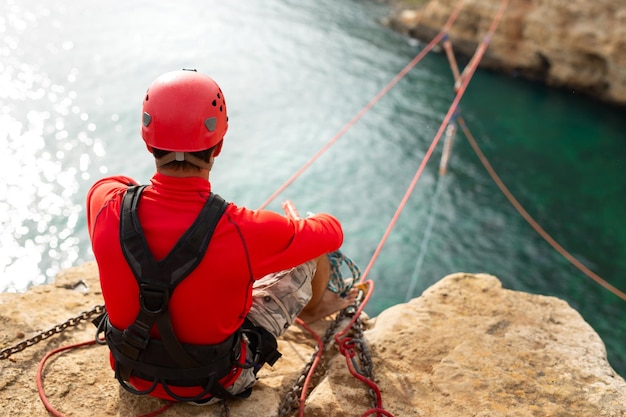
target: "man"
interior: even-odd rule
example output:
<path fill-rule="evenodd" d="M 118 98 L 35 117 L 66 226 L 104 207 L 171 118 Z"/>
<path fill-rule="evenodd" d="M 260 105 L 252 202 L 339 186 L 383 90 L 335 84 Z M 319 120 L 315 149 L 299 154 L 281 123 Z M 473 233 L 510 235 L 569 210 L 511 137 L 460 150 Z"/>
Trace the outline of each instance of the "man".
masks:
<path fill-rule="evenodd" d="M 134 394 L 148 394 L 162 398 L 202 403 L 214 398 L 245 397 L 249 395 L 259 369 L 266 362 L 271 365 L 279 358 L 275 338 L 281 335 L 297 317 L 310 322 L 346 307 L 354 301 L 355 291 L 342 298 L 327 290 L 330 268 L 327 254 L 337 250 L 342 244 L 343 236 L 339 221 L 329 214 L 316 214 L 303 219 L 263 210 L 251 210 L 228 203 L 212 193 L 209 175 L 215 159 L 221 152 L 228 125 L 225 97 L 213 79 L 192 69 L 165 73 L 150 86 L 143 101 L 142 136 L 156 163 L 156 171 L 149 186 L 141 187 L 131 178 L 120 176 L 109 177 L 94 183 L 87 196 L 87 221 L 108 316 L 99 323 L 111 351 L 111 364 L 121 385 Z"/>

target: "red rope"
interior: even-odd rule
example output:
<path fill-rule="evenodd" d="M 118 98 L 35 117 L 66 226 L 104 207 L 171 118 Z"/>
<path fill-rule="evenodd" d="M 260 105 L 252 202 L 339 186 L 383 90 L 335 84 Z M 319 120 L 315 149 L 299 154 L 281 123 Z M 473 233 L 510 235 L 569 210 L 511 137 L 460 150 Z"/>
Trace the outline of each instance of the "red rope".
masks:
<path fill-rule="evenodd" d="M 497 174 L 478 145 L 477 142 L 469 130 L 463 118 L 459 117 L 459 122 L 469 142 L 483 165 L 501 191 L 513 206 L 538 234 L 560 254 L 567 260 L 587 276 L 606 289 L 626 302 L 626 294 L 612 285 L 588 268 L 566 250 L 541 227 L 523 207 L 512 194 Z M 459 74 L 458 67 L 452 51 L 452 46 L 450 42 L 446 40 L 444 45 L 456 83 L 458 83 L 461 77 Z"/>
<path fill-rule="evenodd" d="M 588 268 L 572 255 L 544 230 L 523 207 L 508 189 L 493 168 L 485 156 L 482 152 L 473 136 L 467 127 L 463 119 L 459 117 L 459 123 L 470 144 L 483 165 L 501 191 L 512 205 L 540 236 L 560 254 L 582 272 L 597 283 L 626 302 L 626 294 L 612 285 Z"/>
<path fill-rule="evenodd" d="M 376 398 L 376 406 L 374 409 L 378 410 L 382 409 L 382 398 L 380 390 L 376 384 L 372 380 L 357 372 L 354 368 L 353 364 L 351 360 L 356 354 L 354 350 L 354 343 L 351 338 L 344 338 L 338 346 L 341 354 L 346 358 L 346 363 L 350 373 L 357 379 L 367 385 L 374 391 Z"/>
<path fill-rule="evenodd" d="M 606 289 L 626 302 L 626 294 L 612 285 L 588 268 L 566 250 L 541 227 L 523 207 L 512 194 L 497 174 L 478 145 L 477 142 L 469 130 L 463 118 L 459 117 L 459 122 L 469 142 L 483 165 L 501 191 L 513 206 L 538 234 L 560 254 L 567 260 L 587 276 Z M 450 42 L 446 40 L 444 45 L 456 83 L 458 83 L 461 77 L 459 74 L 458 67 L 452 51 L 452 46 Z"/>
<path fill-rule="evenodd" d="M 302 417 L 304 416 L 304 411 L 307 393 L 311 382 L 312 376 L 323 355 L 324 351 L 324 345 L 322 340 L 318 334 L 310 327 L 303 321 L 299 318 L 296 318 L 296 322 L 311 334 L 316 340 L 318 349 L 316 355 L 309 371 L 305 379 L 299 401 L 299 416 Z"/>
<path fill-rule="evenodd" d="M 448 111 L 422 161 L 415 175 L 398 207 L 370 261 L 361 277 L 361 281 L 365 280 L 368 276 L 375 262 L 381 251 L 415 187 L 427 163 L 456 110 L 459 102 L 463 96 L 476 69 L 486 50 L 487 45 L 496 29 L 501 18 L 508 3 L 508 0 L 503 0 L 498 11 L 491 24 L 487 35 L 477 49 L 474 55 L 463 72 L 461 79 L 461 83 L 457 91 L 454 99 Z"/>
<path fill-rule="evenodd" d="M 49 402 L 45 394 L 45 391 L 43 385 L 43 371 L 46 363 L 49 358 L 56 354 L 69 349 L 74 348 L 95 344 L 95 340 L 91 340 L 73 345 L 70 345 L 58 348 L 51 351 L 46 354 L 40 362 L 37 369 L 36 378 L 37 385 L 39 396 L 47 411 L 56 417 L 63 417 L 65 416 L 55 409 Z"/>
<path fill-rule="evenodd" d="M 43 375 L 46 363 L 51 357 L 57 354 L 70 349 L 74 349 L 95 344 L 95 340 L 86 341 L 57 348 L 47 353 L 40 362 L 37 369 L 36 378 L 37 387 L 39 396 L 44 406 L 49 413 L 56 417 L 64 417 L 66 416 L 54 408 L 50 403 L 45 393 L 43 382 L 44 377 Z M 172 406 L 175 402 L 169 402 L 152 412 L 137 417 L 154 417 L 161 414 Z"/>
<path fill-rule="evenodd" d="M 262 209 L 266 207 L 299 177 L 322 155 L 350 129 L 364 115 L 385 95 L 419 62 L 442 40 L 453 23 L 456 19 L 459 13 L 464 0 L 460 0 L 451 14 L 442 31 L 437 34 L 426 46 L 423 50 L 418 53 L 374 98 L 364 107 L 332 138 L 312 157 L 266 200 L 258 209 Z"/>
<path fill-rule="evenodd" d="M 324 349 L 324 345 L 322 340 L 317 333 L 304 323 L 301 319 L 297 318 L 296 322 L 306 330 L 317 340 L 318 350 L 310 369 L 306 376 L 305 380 L 299 401 L 299 416 L 303 417 L 306 399 L 311 380 L 317 366 L 321 360 Z M 342 332 L 337 333 L 335 336 L 335 340 L 341 351 L 341 346 L 348 342 L 351 339 L 347 338 L 340 340 L 340 337 L 345 335 L 350 329 L 360 315 L 365 305 L 370 298 L 374 288 L 374 283 L 370 281 L 366 282 L 367 290 L 359 307 L 349 323 Z M 379 407 L 373 410 L 381 412 L 382 402 L 382 398 L 381 397 Z M 394 417 L 391 414 L 383 410 L 382 413 L 390 417 Z M 374 384 L 373 381 L 366 380 L 370 382 L 363 381 L 369 385 Z M 371 387 L 376 391 L 380 393 L 377 387 L 375 388 Z M 366 415 L 372 414 L 368 412 Z"/>
<path fill-rule="evenodd" d="M 335 143 L 366 113 L 385 95 L 419 62 L 446 36 L 448 30 L 456 19 L 459 13 L 464 0 L 459 0 L 441 32 L 422 50 L 363 108 L 332 138 L 263 203 L 258 209 L 262 209 L 266 207 L 289 186 Z M 318 344 L 318 350 L 305 380 L 299 401 L 299 416 L 303 416 L 307 393 L 315 370 L 323 354 L 324 346 L 320 336 L 301 320 L 297 318 L 296 322 L 306 329 L 316 340 Z M 344 335 L 352 326 L 360 315 L 371 296 L 374 286 L 373 281 L 368 281 L 368 290 L 357 311 L 348 325 L 334 337 L 339 345 L 338 336 Z M 288 215 L 292 212 L 288 201 L 283 203 L 283 207 Z M 392 416 L 385 411 L 381 410 L 385 415 Z M 370 411 L 375 412 L 379 411 L 377 408 Z M 370 415 L 369 410 L 366 415 Z"/>

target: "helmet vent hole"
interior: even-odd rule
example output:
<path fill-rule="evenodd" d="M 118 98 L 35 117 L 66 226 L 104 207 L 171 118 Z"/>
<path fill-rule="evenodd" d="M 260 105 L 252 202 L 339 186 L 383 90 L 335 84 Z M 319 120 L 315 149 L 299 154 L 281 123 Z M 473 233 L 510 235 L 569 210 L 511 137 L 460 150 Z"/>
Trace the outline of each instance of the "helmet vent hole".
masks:
<path fill-rule="evenodd" d="M 150 95 L 146 94 L 145 99 L 145 101 L 148 101 L 149 100 L 149 96 Z"/>
<path fill-rule="evenodd" d="M 217 104 L 216 100 L 213 100 L 212 102 L 212 106 L 214 106 L 214 108 Z"/>
<path fill-rule="evenodd" d="M 219 107 L 219 108 L 220 113 L 221 112 L 223 111 L 222 106 Z"/>
<path fill-rule="evenodd" d="M 221 99 L 221 96 L 219 92 L 217 94 L 217 98 L 220 99 Z"/>

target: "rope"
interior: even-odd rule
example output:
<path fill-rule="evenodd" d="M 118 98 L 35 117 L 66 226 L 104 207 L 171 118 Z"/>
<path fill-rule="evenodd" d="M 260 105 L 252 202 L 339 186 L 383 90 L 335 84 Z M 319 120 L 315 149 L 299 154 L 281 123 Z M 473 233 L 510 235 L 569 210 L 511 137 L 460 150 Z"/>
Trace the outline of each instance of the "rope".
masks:
<path fill-rule="evenodd" d="M 330 291 L 338 294 L 343 298 L 347 297 L 355 282 L 359 280 L 361 273 L 358 267 L 351 259 L 344 255 L 341 251 L 338 250 L 328 254 L 328 258 L 330 263 L 330 278 L 327 287 Z M 352 273 L 352 278 L 344 279 L 341 272 L 341 267 L 342 263 L 345 263 Z"/>
<path fill-rule="evenodd" d="M 444 143 L 444 148 L 440 164 L 439 173 L 434 196 L 422 241 L 420 245 L 419 254 L 410 281 L 405 300 L 406 303 L 412 298 L 423 263 L 428 246 L 431 238 L 435 215 L 438 204 L 440 193 L 441 195 L 443 177 L 447 172 L 447 164 L 451 150 L 452 142 L 457 130 L 455 122 L 451 122 L 446 129 L 446 139 Z"/>
<path fill-rule="evenodd" d="M 357 379 L 369 386 L 374 392 L 376 397 L 376 406 L 366 412 L 364 416 L 368 415 L 374 412 L 378 413 L 383 412 L 388 416 L 393 416 L 382 408 L 382 399 L 381 392 L 377 385 L 370 379 L 362 375 L 355 370 L 352 360 L 356 355 L 354 351 L 354 342 L 349 338 L 343 340 L 339 347 L 340 352 L 346 359 L 346 363 L 350 373 Z"/>
<path fill-rule="evenodd" d="M 443 41 L 444 48 L 453 73 L 454 79 L 457 82 L 460 78 L 460 74 L 456 60 L 455 56 L 452 49 L 452 44 L 447 35 Z"/>
<path fill-rule="evenodd" d="M 96 344 L 95 340 L 86 341 L 57 348 L 47 353 L 40 362 L 37 369 L 36 376 L 37 387 L 39 396 L 44 406 L 49 413 L 55 417 L 64 417 L 66 416 L 54 408 L 49 401 L 46 395 L 43 383 L 45 366 L 47 361 L 53 356 L 67 350 L 74 349 Z M 158 409 L 150 413 L 138 416 L 139 417 L 154 417 L 161 414 L 171 407 L 175 403 L 170 401 Z"/>
<path fill-rule="evenodd" d="M 356 378 L 367 385 L 375 398 L 375 402 L 372 407 L 363 414 L 363 417 L 375 413 L 377 416 L 382 414 L 388 417 L 394 417 L 391 413 L 383 409 L 381 391 L 373 380 L 373 377 L 369 378 L 356 371 L 354 367 L 354 358 L 356 354 L 354 351 L 355 343 L 353 339 L 346 335 L 349 330 L 354 326 L 359 319 L 363 309 L 371 297 L 374 289 L 374 282 L 369 280 L 366 284 L 366 291 L 363 299 L 358 307 L 356 312 L 351 319 L 348 325 L 334 336 L 335 341 L 341 354 L 346 358 L 346 362 L 350 373 Z"/>
<path fill-rule="evenodd" d="M 443 181 L 441 174 L 438 178 L 436 188 L 430 213 L 420 247 L 419 254 L 407 291 L 405 302 L 407 302 L 412 298 L 424 260 L 426 251 L 431 238 L 436 210 L 441 192 Z"/>
<path fill-rule="evenodd" d="M 553 248 L 572 264 L 591 279 L 626 302 L 626 294 L 612 285 L 589 269 L 565 249 L 543 229 L 523 207 L 507 188 L 495 171 L 479 147 L 476 141 L 462 118 L 459 118 L 459 123 L 470 144 L 483 165 L 490 175 L 493 180 L 512 205 L 540 236 L 546 240 Z"/>
<path fill-rule="evenodd" d="M 325 338 L 326 342 L 321 339 L 314 330 L 313 330 L 300 319 L 297 317 L 296 322 L 306 330 L 316 339 L 317 345 L 317 350 L 307 372 L 303 373 L 305 379 L 299 399 L 299 417 L 303 416 L 306 398 L 311 381 L 317 366 L 320 362 L 325 349 L 325 344 L 332 337 L 333 325 L 327 329 L 327 334 Z M 361 314 L 365 305 L 370 298 L 374 288 L 374 283 L 371 281 L 359 284 L 363 297 L 359 306 L 357 301 L 357 305 L 356 312 L 352 313 L 351 319 L 348 325 L 340 332 L 334 335 L 335 341 L 338 346 L 350 338 L 345 338 L 345 334 L 353 327 Z M 339 320 L 347 316 L 346 312 L 356 306 L 354 305 L 341 311 L 335 319 L 335 325 L 339 325 Z M 394 417 L 390 414 L 385 412 L 387 416 Z M 340 340 L 343 336 L 344 340 Z M 375 411 L 379 410 L 376 407 Z"/>
<path fill-rule="evenodd" d="M 306 398 L 311 381 L 311 378 L 314 373 L 315 369 L 321 360 L 324 352 L 324 344 L 320 336 L 300 318 L 296 318 L 296 322 L 311 334 L 315 339 L 317 343 L 317 351 L 309 372 L 305 380 L 299 400 L 299 416 L 302 417 L 304 416 L 304 411 L 306 400 Z"/>
<path fill-rule="evenodd" d="M 461 82 L 454 99 L 448 111 L 422 161 L 415 175 L 398 207 L 370 261 L 360 279 L 365 280 L 368 276 L 375 262 L 406 204 L 437 144 L 456 111 L 458 104 L 463 96 L 472 77 L 477 68 L 480 61 L 486 50 L 486 47 L 496 29 L 498 24 L 509 1 L 503 0 L 498 11 L 491 24 L 488 34 L 483 41 L 478 47 L 475 53 L 465 69 L 461 78 Z"/>
<path fill-rule="evenodd" d="M 340 130 L 336 135 L 332 138 L 315 154 L 266 200 L 258 209 L 262 209 L 266 207 L 279 195 L 298 178 L 321 156 L 351 128 L 359 120 L 385 95 L 419 62 L 447 35 L 447 32 L 457 18 L 464 0 L 459 0 L 443 28 L 403 69 L 364 107 L 347 123 Z"/>
<path fill-rule="evenodd" d="M 585 266 L 585 265 L 573 256 L 545 231 L 523 207 L 512 194 L 497 174 L 478 145 L 475 139 L 469 130 L 463 118 L 459 118 L 459 123 L 470 144 L 481 162 L 493 180 L 511 204 L 538 234 L 560 254 L 574 266 L 594 281 L 621 299 L 626 301 L 626 293 L 615 287 Z M 459 82 L 458 68 L 455 60 L 451 58 L 450 63 L 451 69 L 457 83 Z M 452 53 L 452 47 L 448 41 L 445 46 L 448 57 L 455 57 Z M 487 38 L 490 39 L 491 35 Z"/>

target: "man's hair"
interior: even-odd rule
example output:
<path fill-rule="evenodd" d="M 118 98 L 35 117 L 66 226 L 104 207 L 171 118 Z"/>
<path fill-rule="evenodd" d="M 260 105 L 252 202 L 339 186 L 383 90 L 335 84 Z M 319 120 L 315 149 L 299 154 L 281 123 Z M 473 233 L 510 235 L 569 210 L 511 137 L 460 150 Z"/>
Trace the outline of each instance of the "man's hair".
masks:
<path fill-rule="evenodd" d="M 190 169 L 196 171 L 200 171 L 202 168 L 187 161 L 178 161 L 174 160 L 162 166 L 177 170 L 183 170 Z M 205 150 L 193 152 L 188 152 L 192 155 L 197 157 L 206 162 L 210 162 L 210 157 L 215 146 Z M 155 148 L 152 148 L 153 155 L 157 160 L 168 154 L 172 152 Z"/>

